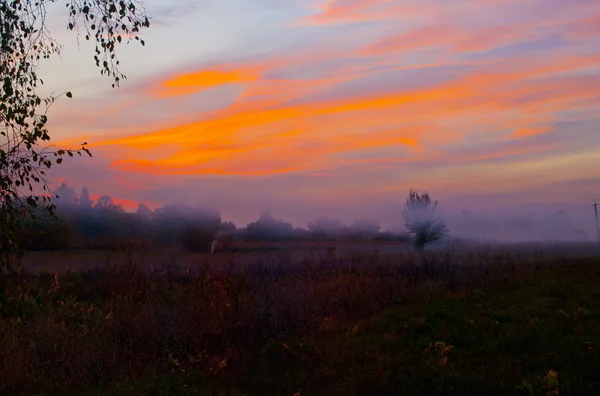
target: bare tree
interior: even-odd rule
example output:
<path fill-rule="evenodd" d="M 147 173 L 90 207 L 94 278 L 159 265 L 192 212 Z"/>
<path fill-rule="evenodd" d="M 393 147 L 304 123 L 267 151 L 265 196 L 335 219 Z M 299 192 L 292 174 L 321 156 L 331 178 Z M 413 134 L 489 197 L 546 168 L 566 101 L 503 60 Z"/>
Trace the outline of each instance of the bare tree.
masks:
<path fill-rule="evenodd" d="M 422 251 L 426 244 L 437 241 L 448 235 L 449 231 L 444 220 L 440 217 L 439 212 L 440 207 L 438 201 L 432 201 L 428 192 L 421 193 L 417 190 L 411 190 L 405 204 L 403 214 L 405 225 L 409 233 L 414 235 L 414 242 L 417 250 Z"/>

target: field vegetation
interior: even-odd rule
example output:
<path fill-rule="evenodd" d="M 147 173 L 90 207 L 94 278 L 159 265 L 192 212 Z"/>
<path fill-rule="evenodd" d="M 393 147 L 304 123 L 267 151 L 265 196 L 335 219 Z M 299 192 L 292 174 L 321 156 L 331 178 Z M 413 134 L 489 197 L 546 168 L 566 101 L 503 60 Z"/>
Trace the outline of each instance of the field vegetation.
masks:
<path fill-rule="evenodd" d="M 5 278 L 0 295 L 0 394 L 13 395 L 267 395 L 429 394 L 466 395 L 600 394 L 600 300 L 598 251 L 594 245 L 542 246 L 478 246 L 454 243 L 436 251 L 412 252 L 407 242 L 347 244 L 309 242 L 264 245 L 264 250 L 205 253 L 158 249 L 151 252 L 40 252 L 27 256 L 19 274 Z M 103 260 L 76 267 L 68 265 L 92 254 Z M 46 259 L 55 260 L 44 268 Z"/>
<path fill-rule="evenodd" d="M 556 246 L 488 246 L 464 244 L 431 245 L 449 234 L 448 226 L 438 215 L 439 204 L 424 193 L 410 191 L 403 215 L 408 233 L 386 232 L 371 218 L 357 218 L 352 225 L 321 216 L 302 229 L 266 213 L 243 228 L 222 220 L 217 209 L 168 204 L 153 211 L 142 203 L 134 214 L 127 212 L 106 195 L 92 199 L 85 188 L 78 194 L 65 184 L 53 192 L 47 171 L 73 156 L 91 155 L 85 142 L 75 150 L 49 145 L 48 112 L 57 98 L 73 98 L 72 92 L 40 97 L 39 61 L 59 54 L 61 45 L 52 39 L 45 6 L 55 1 L 0 1 L 2 25 L 0 148 L 0 395 L 459 395 L 600 395 L 600 275 L 598 246 L 587 243 Z M 115 49 L 122 42 L 143 41 L 138 33 L 151 25 L 143 7 L 135 1 L 72 0 L 67 3 L 66 28 L 93 42 L 95 64 L 116 88 L 124 78 Z M 465 214 L 461 219 L 487 234 L 487 230 L 519 239 L 532 232 L 564 239 L 568 229 L 574 241 L 590 238 L 559 211 L 539 230 L 532 218 L 510 219 L 502 223 Z"/>

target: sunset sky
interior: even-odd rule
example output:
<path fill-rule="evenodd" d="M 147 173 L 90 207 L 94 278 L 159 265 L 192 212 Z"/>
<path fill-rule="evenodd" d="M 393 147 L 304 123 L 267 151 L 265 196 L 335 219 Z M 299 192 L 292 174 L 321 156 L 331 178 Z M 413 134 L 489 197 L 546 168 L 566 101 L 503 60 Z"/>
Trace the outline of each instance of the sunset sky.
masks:
<path fill-rule="evenodd" d="M 256 218 L 264 208 L 300 225 L 323 212 L 346 218 L 371 216 L 388 225 L 401 219 L 400 206 L 410 188 L 427 189 L 448 208 L 485 211 L 526 203 L 543 204 L 550 208 L 583 208 L 593 225 L 591 203 L 600 196 L 600 1 L 594 0 L 146 0 L 151 27 L 142 34 L 147 46 L 134 44 L 118 47 L 128 79 L 116 90 L 94 65 L 92 48 L 84 42 L 78 47 L 75 35 L 65 30 L 66 15 L 62 4 L 53 11 L 54 37 L 66 46 L 61 56 L 41 64 L 46 92 L 73 91 L 73 99 L 62 99 L 52 108 L 50 126 L 54 143 L 70 147 L 87 140 L 95 157 L 68 161 L 51 174 L 78 189 L 85 184 L 93 194 L 105 193 L 124 202 L 143 201 L 155 206 L 168 202 L 212 203 L 220 207 L 224 218 L 243 224 Z"/>

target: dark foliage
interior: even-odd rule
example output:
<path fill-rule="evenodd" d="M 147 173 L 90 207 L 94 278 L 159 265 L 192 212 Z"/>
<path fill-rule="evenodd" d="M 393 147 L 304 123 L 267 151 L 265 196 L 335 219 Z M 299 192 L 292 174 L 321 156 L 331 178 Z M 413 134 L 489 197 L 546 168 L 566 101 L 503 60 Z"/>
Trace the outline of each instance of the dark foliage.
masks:
<path fill-rule="evenodd" d="M 336 260 L 316 256 L 310 261 L 292 262 L 276 254 L 251 261 L 243 260 L 226 265 L 205 265 L 190 269 L 171 268 L 147 270 L 148 262 L 128 261 L 125 265 L 76 273 L 35 274 L 24 272 L 20 279 L 5 283 L 0 297 L 0 394 L 13 395 L 141 395 L 238 395 L 295 394 L 328 395 L 351 394 L 380 395 L 403 394 L 570 395 L 599 394 L 600 309 L 597 286 L 600 275 L 595 260 L 557 254 L 481 250 L 455 254 L 397 255 L 389 257 L 375 254 Z"/>
<path fill-rule="evenodd" d="M 57 0 L 17 0 L 0 2 L 0 238 L 0 269 L 13 268 L 18 262 L 19 247 L 16 235 L 26 226 L 34 222 L 41 212 L 46 216 L 53 216 L 55 207 L 52 202 L 54 192 L 49 188 L 46 171 L 54 165 L 62 163 L 64 157 L 85 154 L 91 155 L 84 142 L 79 150 L 59 149 L 49 146 L 50 136 L 47 126 L 49 108 L 59 96 L 73 97 L 69 91 L 58 96 L 40 97 L 36 92 L 43 81 L 39 76 L 39 61 L 60 53 L 60 46 L 52 37 L 46 22 L 48 4 Z M 125 77 L 120 71 L 116 48 L 118 43 L 130 41 L 129 36 L 144 44 L 138 35 L 140 29 L 149 26 L 143 6 L 135 0 L 65 0 L 68 19 L 67 28 L 85 34 L 85 39 L 96 41 L 94 60 L 101 73 L 112 78 L 114 88 Z M 34 193 L 38 189 L 45 193 Z"/>

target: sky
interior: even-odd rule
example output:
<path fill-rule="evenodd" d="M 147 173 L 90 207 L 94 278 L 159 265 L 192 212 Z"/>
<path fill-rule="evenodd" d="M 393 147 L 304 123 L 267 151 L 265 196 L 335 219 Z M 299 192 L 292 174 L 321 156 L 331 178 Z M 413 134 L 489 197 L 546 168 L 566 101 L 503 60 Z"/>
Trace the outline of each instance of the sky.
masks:
<path fill-rule="evenodd" d="M 78 188 L 86 185 L 93 194 L 107 194 L 133 209 L 138 200 L 156 206 L 175 201 L 217 205 L 225 218 L 243 224 L 255 219 L 264 209 L 300 225 L 324 212 L 341 218 L 374 217 L 389 227 L 401 222 L 401 207 L 409 189 L 428 190 L 448 211 L 466 209 L 487 213 L 512 208 L 571 211 L 586 230 L 595 229 L 592 204 L 600 193 L 600 1 L 591 0 L 149 0 L 145 2 L 152 26 L 141 34 L 147 46 L 132 43 L 118 48 L 127 79 L 115 90 L 93 63 L 93 48 L 65 29 L 66 16 L 61 6 L 51 12 L 54 37 L 64 45 L 62 55 L 40 64 L 46 92 L 72 91 L 73 99 L 61 99 L 51 109 L 49 127 L 55 144 L 70 148 L 87 141 L 94 157 L 66 161 L 53 171 L 52 178 Z"/>

